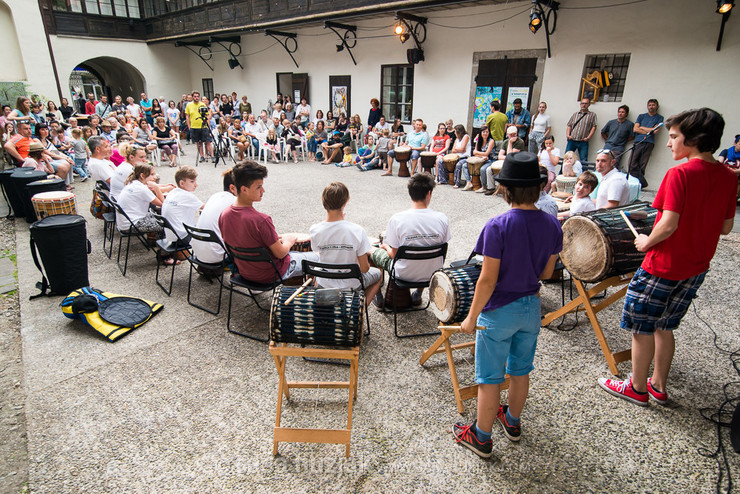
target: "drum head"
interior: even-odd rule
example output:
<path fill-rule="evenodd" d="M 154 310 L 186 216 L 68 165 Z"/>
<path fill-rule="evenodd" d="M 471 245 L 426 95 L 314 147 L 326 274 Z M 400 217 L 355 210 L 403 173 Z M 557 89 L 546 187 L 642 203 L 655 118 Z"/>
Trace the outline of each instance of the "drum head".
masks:
<path fill-rule="evenodd" d="M 571 216 L 563 225 L 563 249 L 560 255 L 562 263 L 574 277 L 584 282 L 598 282 L 609 269 L 608 263 L 610 258 L 611 247 L 603 230 L 592 220 L 584 216 Z"/>
<path fill-rule="evenodd" d="M 457 162 L 459 159 L 459 155 L 455 153 L 449 153 L 443 157 L 443 160 L 446 162 Z"/>
<path fill-rule="evenodd" d="M 455 294 L 451 279 L 444 271 L 436 271 L 432 276 L 430 283 L 429 290 L 431 301 L 431 308 L 436 317 L 442 322 L 447 322 L 451 320 L 455 311 Z"/>
<path fill-rule="evenodd" d="M 38 193 L 33 195 L 32 201 L 56 201 L 60 200 L 71 199 L 76 196 L 72 193 L 68 192 L 56 191 L 49 192 L 44 192 Z"/>
<path fill-rule="evenodd" d="M 114 297 L 100 302 L 98 310 L 101 318 L 107 322 L 119 326 L 133 328 L 147 320 L 152 315 L 152 309 L 144 300 L 128 297 Z"/>
<path fill-rule="evenodd" d="M 477 156 L 472 156 L 467 159 L 468 163 L 472 165 L 482 165 L 485 161 L 485 159 L 481 157 Z"/>

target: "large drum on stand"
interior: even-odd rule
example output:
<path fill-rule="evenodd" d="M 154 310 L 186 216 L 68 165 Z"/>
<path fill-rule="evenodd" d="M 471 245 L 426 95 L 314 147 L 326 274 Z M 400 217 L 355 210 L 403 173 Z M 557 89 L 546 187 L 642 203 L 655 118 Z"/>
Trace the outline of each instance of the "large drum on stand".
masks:
<path fill-rule="evenodd" d="M 569 217 L 562 226 L 563 234 L 563 249 L 559 256 L 563 264 L 573 277 L 583 282 L 594 283 L 609 277 L 631 273 L 635 271 L 643 261 L 645 254 L 636 250 L 634 244 L 634 236 L 619 212 L 638 213 L 646 218 L 640 219 L 633 216 L 629 218 L 638 233 L 650 235 L 654 224 L 657 211 L 644 202 L 617 208 L 598 210 Z"/>
<path fill-rule="evenodd" d="M 454 172 L 457 164 L 459 160 L 459 155 L 455 153 L 449 153 L 443 157 L 443 162 L 446 169 L 448 173 L 448 181 L 450 184 L 454 184 Z"/>
<path fill-rule="evenodd" d="M 432 171 L 436 165 L 437 153 L 429 151 L 424 151 L 420 153 L 420 157 L 421 165 L 424 171 L 433 174 Z"/>
<path fill-rule="evenodd" d="M 410 177 L 410 172 L 407 163 L 411 156 L 411 147 L 407 146 L 397 146 L 394 151 L 395 155 L 395 159 L 399 162 L 399 168 L 398 177 Z"/>
<path fill-rule="evenodd" d="M 471 178 L 472 186 L 473 190 L 477 190 L 481 188 L 481 168 L 485 162 L 485 158 L 480 157 L 476 156 L 472 156 L 467 159 L 468 170 L 470 174 Z"/>
<path fill-rule="evenodd" d="M 477 264 L 468 264 L 457 268 L 449 268 L 436 271 L 431 278 L 429 290 L 432 311 L 440 322 L 447 324 L 462 322 L 467 315 L 472 304 L 475 287 L 481 272 L 481 266 Z"/>

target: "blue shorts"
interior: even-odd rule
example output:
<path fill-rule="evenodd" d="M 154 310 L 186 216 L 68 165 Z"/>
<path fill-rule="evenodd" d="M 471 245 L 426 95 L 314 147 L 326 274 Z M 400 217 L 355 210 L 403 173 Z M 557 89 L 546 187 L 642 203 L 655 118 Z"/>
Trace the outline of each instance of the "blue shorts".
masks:
<path fill-rule="evenodd" d="M 644 334 L 651 335 L 657 330 L 673 330 L 677 328 L 689 307 L 704 279 L 706 272 L 700 274 L 684 280 L 674 281 L 655 276 L 640 268 L 635 273 L 628 287 L 620 326 L 634 334 Z"/>
<path fill-rule="evenodd" d="M 533 362 L 541 323 L 540 299 L 536 294 L 523 297 L 495 310 L 481 313 L 476 324 L 487 328 L 476 332 L 475 381 L 480 384 L 500 384 L 504 382 L 506 373 L 512 376 L 526 376 L 534 369 Z"/>

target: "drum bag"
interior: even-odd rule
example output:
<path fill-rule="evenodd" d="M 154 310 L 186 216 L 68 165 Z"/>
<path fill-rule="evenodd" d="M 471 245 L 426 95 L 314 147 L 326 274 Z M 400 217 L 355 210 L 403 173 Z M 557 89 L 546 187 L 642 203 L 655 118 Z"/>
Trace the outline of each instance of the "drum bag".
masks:
<path fill-rule="evenodd" d="M 42 275 L 42 281 L 36 284 L 41 293 L 30 297 L 32 299 L 46 295 L 64 295 L 73 290 L 89 285 L 88 272 L 88 255 L 92 248 L 86 236 L 85 218 L 78 215 L 53 215 L 37 221 L 30 226 L 30 247 L 34 262 Z"/>
<path fill-rule="evenodd" d="M 84 287 L 71 292 L 61 303 L 63 314 L 68 318 L 81 320 L 109 340 L 113 342 L 144 324 L 164 308 L 162 304 L 132 297 L 105 292 L 91 287 Z"/>

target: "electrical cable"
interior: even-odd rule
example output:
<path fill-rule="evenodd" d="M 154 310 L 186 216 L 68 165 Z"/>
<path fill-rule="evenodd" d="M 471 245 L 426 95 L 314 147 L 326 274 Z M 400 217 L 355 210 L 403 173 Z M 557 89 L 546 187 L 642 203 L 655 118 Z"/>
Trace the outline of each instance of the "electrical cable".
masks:
<path fill-rule="evenodd" d="M 429 21 L 427 23 L 435 26 L 444 28 L 453 29 L 462 29 L 466 30 L 492 26 L 493 25 L 504 22 L 518 16 L 526 13 L 530 11 L 530 7 L 527 8 L 517 13 L 503 19 L 498 20 L 488 23 L 480 25 L 472 26 L 468 25 L 464 26 L 453 26 L 445 25 Z"/>
<path fill-rule="evenodd" d="M 622 3 L 606 5 L 596 6 L 572 7 L 564 6 L 560 6 L 558 10 L 584 10 L 597 9 L 617 7 L 639 3 L 643 3 L 649 0 L 631 0 L 633 1 L 622 2 Z"/>
<path fill-rule="evenodd" d="M 726 383 L 722 388 L 724 400 L 718 408 L 703 408 L 699 410 L 702 417 L 716 425 L 717 439 L 717 448 L 713 451 L 703 447 L 698 449 L 699 454 L 705 457 L 715 459 L 718 464 L 718 476 L 716 486 L 716 492 L 721 494 L 725 475 L 727 476 L 725 493 L 731 493 L 733 486 L 732 476 L 722 429 L 731 427 L 733 412 L 736 407 L 740 406 L 740 390 L 737 391 L 734 397 L 730 397 L 728 390 L 731 386 L 740 385 L 740 380 Z M 732 351 L 720 347 L 717 342 L 718 334 L 699 314 L 695 304 L 692 300 L 695 315 L 709 330 L 713 335 L 713 344 L 718 351 L 728 355 L 736 372 L 740 377 L 740 349 Z"/>

